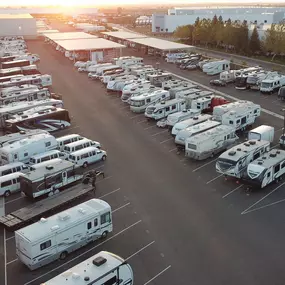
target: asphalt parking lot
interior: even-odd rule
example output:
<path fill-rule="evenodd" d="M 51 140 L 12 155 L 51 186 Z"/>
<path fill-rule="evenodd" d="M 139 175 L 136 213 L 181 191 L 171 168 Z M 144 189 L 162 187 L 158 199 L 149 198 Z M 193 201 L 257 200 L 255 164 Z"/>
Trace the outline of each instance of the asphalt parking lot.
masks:
<path fill-rule="evenodd" d="M 89 80 L 85 74 L 80 74 L 72 67 L 72 63 L 50 46 L 39 41 L 29 43 L 29 51 L 41 55 L 40 71 L 53 75 L 53 87 L 55 91 L 62 94 L 65 106 L 69 110 L 73 120 L 71 128 L 62 132 L 77 133 L 101 142 L 109 157 L 105 163 L 93 166 L 103 168 L 107 177 L 99 182 L 97 196 L 109 202 L 114 212 L 114 232 L 104 242 L 100 241 L 71 255 L 66 263 L 56 262 L 32 273 L 16 259 L 13 234 L 6 232 L 4 246 L 6 253 L 7 285 L 39 284 L 96 253 L 102 250 L 108 250 L 128 259 L 135 272 L 135 284 L 197 284 L 202 285 L 239 284 L 283 284 L 284 272 L 282 264 L 284 263 L 283 220 L 284 184 L 272 185 L 264 190 L 249 194 L 244 192 L 244 186 L 231 181 L 226 181 L 215 172 L 215 158 L 200 162 L 194 162 L 177 153 L 173 140 L 167 130 L 157 128 L 154 122 L 148 122 L 142 114 L 133 114 L 116 94 L 109 94 L 101 83 Z M 276 128 L 276 139 L 271 147 L 275 147 L 284 121 L 267 114 L 262 114 L 255 125 L 268 124 Z M 183 72 L 166 63 L 167 69 L 176 71 L 181 75 L 206 85 L 209 78 L 198 72 Z M 26 200 L 17 195 L 5 200 L 5 214 L 26 205 Z M 242 99 L 246 93 L 237 91 L 233 88 L 227 87 L 219 90 Z M 262 108 L 274 108 L 268 102 L 264 101 Z M 144 62 L 154 64 L 156 60 L 148 57 Z"/>

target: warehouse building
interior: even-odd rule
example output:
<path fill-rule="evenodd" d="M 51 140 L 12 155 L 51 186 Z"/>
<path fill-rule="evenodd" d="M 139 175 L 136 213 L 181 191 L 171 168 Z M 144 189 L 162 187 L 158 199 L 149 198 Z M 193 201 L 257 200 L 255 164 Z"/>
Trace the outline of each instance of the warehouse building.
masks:
<path fill-rule="evenodd" d="M 0 36 L 23 36 L 26 38 L 33 38 L 37 36 L 37 32 L 36 21 L 30 14 L 0 14 Z"/>

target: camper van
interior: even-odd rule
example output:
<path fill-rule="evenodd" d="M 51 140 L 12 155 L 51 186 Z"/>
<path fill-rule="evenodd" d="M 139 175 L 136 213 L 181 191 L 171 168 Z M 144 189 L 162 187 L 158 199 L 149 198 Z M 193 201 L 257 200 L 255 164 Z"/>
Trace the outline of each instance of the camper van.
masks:
<path fill-rule="evenodd" d="M 271 94 L 278 91 L 280 87 L 285 86 L 285 76 L 281 75 L 276 75 L 270 76 L 270 73 L 261 81 L 260 88 L 261 93 L 267 93 Z"/>
<path fill-rule="evenodd" d="M 240 179 L 245 177 L 247 169 L 248 164 L 254 160 L 262 156 L 262 155 L 270 150 L 270 142 L 267 141 L 252 140 L 245 142 L 235 146 L 221 154 L 218 159 L 216 163 L 216 171 L 221 174 L 228 176 L 234 177 Z"/>
<path fill-rule="evenodd" d="M 74 281 L 74 276 L 78 276 L 76 281 L 77 285 L 86 285 L 86 281 L 83 280 L 87 276 L 92 285 L 113 284 L 133 285 L 134 277 L 132 269 L 130 265 L 122 258 L 117 255 L 104 251 L 102 251 L 80 263 L 53 278 L 40 285 L 59 285 L 57 284 L 73 285 Z"/>
<path fill-rule="evenodd" d="M 148 106 L 145 111 L 145 116 L 149 119 L 159 120 L 165 118 L 169 115 L 178 112 L 185 110 L 186 110 L 186 102 L 182 99 L 171 99 L 173 100 L 163 101 L 159 102 L 153 105 Z"/>
<path fill-rule="evenodd" d="M 31 270 L 37 269 L 58 259 L 63 260 L 72 252 L 100 238 L 105 238 L 113 230 L 111 208 L 107 202 L 97 199 L 91 199 L 85 202 L 54 215 L 48 218 L 41 218 L 41 220 L 31 225 L 25 227 L 15 232 L 16 253 L 19 260 Z"/>
<path fill-rule="evenodd" d="M 75 141 L 71 143 L 67 144 L 64 146 L 63 151 L 68 154 L 69 154 L 82 149 L 93 146 L 93 147 L 100 148 L 101 148 L 101 144 L 99 142 L 93 141 L 89 139 L 85 138 L 82 138 L 82 139 Z"/>
<path fill-rule="evenodd" d="M 13 173 L 3 176 L 0 177 L 0 196 L 4 196 L 7 197 L 11 195 L 13 193 L 20 191 L 20 184 L 19 182 L 20 176 L 24 175 L 24 174 L 20 172 L 17 172 Z"/>
<path fill-rule="evenodd" d="M 46 152 L 57 148 L 57 143 L 56 139 L 52 136 L 48 134 L 39 134 L 28 137 L 8 145 L 4 145 L 0 150 L 0 157 L 1 161 L 0 165 L 8 164 L 14 162 L 22 162 L 26 163 L 29 162 L 30 157 L 37 154 Z"/>
<path fill-rule="evenodd" d="M 150 91 L 131 98 L 130 101 L 130 110 L 136 113 L 138 113 L 145 112 L 145 111 L 148 106 L 158 102 L 170 99 L 170 95 L 168 91 L 159 89 L 161 90 Z"/>
<path fill-rule="evenodd" d="M 197 160 L 203 160 L 213 156 L 225 150 L 229 147 L 233 145 L 238 139 L 235 133 L 235 129 L 228 126 L 221 125 L 204 132 L 196 135 L 186 139 L 185 144 L 185 156 Z"/>
<path fill-rule="evenodd" d="M 13 163 L 12 163 L 0 166 L 0 177 L 13 173 L 19 172 L 23 173 L 28 171 L 29 170 L 27 165 L 21 162 L 15 162 Z"/>
<path fill-rule="evenodd" d="M 39 154 L 38 154 L 34 156 L 30 157 L 29 163 L 28 161 L 29 166 L 41 163 L 46 161 L 50 161 L 50 160 L 58 158 L 63 159 L 67 158 L 66 157 L 66 154 L 57 150 L 52 150 L 47 152 Z"/>
<path fill-rule="evenodd" d="M 66 145 L 83 139 L 84 137 L 80 136 L 82 135 L 76 134 L 68 134 L 70 135 L 66 135 L 61 137 L 56 138 L 56 139 L 58 143 L 58 150 L 63 151 L 65 146 Z"/>
<path fill-rule="evenodd" d="M 285 173 L 285 150 L 280 150 L 273 149 L 266 153 L 260 157 L 249 163 L 247 167 L 247 174 L 245 178 L 245 182 L 250 188 L 252 187 L 261 189 L 272 183 L 281 181 Z"/>
<path fill-rule="evenodd" d="M 167 117 L 167 119 L 166 123 L 169 128 L 171 128 L 177 123 L 191 118 L 197 116 L 201 114 L 201 111 L 196 109 L 187 109 L 171 114 L 170 113 Z"/>
<path fill-rule="evenodd" d="M 218 61 L 215 61 L 207 63 L 204 65 L 203 66 L 203 72 L 207 74 L 208 75 L 216 75 L 221 73 L 221 72 L 230 70 L 230 61 L 226 60 L 222 60 Z"/>
<path fill-rule="evenodd" d="M 203 133 L 209 130 L 221 125 L 221 123 L 216 121 L 209 120 L 193 125 L 190 126 L 177 132 L 175 139 L 175 143 L 178 148 L 185 148 L 185 143 L 187 139 L 198 134 Z"/>

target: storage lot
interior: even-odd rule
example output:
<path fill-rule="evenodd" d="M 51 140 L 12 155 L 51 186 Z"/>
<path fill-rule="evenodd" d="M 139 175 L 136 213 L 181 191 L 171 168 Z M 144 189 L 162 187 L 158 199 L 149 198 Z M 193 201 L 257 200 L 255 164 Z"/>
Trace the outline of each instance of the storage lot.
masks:
<path fill-rule="evenodd" d="M 284 277 L 284 243 L 283 216 L 284 184 L 273 185 L 260 192 L 245 194 L 243 186 L 230 181 L 226 181 L 215 172 L 215 159 L 199 162 L 194 162 L 184 158 L 183 154 L 177 154 L 173 139 L 166 130 L 157 128 L 154 122 L 147 122 L 143 114 L 132 114 L 115 94 L 107 94 L 105 87 L 98 82 L 89 81 L 85 74 L 79 74 L 72 68 L 72 64 L 50 46 L 40 42 L 30 42 L 29 51 L 41 55 L 40 71 L 53 75 L 53 86 L 55 91 L 62 94 L 65 106 L 73 117 L 72 127 L 61 134 L 78 133 L 101 142 L 108 153 L 108 158 L 104 165 L 98 164 L 93 167 L 103 167 L 106 176 L 105 180 L 98 181 L 97 196 L 109 202 L 114 211 L 114 232 L 106 241 L 95 243 L 71 255 L 65 264 L 57 262 L 32 273 L 16 260 L 13 234 L 6 233 L 7 265 L 7 284 L 39 284 L 101 250 L 107 250 L 118 254 L 125 258 L 131 257 L 129 261 L 135 272 L 135 284 L 177 284 L 179 279 L 179 284 L 281 284 Z M 277 95 L 262 98 L 258 95 L 249 96 L 248 92 L 241 92 L 228 87 L 219 89 L 233 96 L 254 101 L 261 100 L 262 107 L 280 113 L 280 105 L 273 105 Z M 255 125 L 266 124 L 275 126 L 277 139 L 281 132 L 283 121 L 267 114 L 263 114 Z M 199 72 L 183 72 L 171 65 L 165 64 L 167 68 L 206 85 L 210 78 Z M 13 196 L 5 201 L 5 214 L 25 206 L 25 200 L 19 196 Z M 155 64 L 156 59 L 146 59 L 145 63 Z M 152 282 L 148 283 L 152 278 L 158 276 Z"/>

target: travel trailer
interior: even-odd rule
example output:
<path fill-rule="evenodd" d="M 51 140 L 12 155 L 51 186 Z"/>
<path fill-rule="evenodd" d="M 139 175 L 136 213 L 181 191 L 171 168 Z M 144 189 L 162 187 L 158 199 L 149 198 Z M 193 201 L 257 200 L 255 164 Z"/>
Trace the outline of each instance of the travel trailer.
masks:
<path fill-rule="evenodd" d="M 0 153 L 1 165 L 19 161 L 21 162 L 28 163 L 31 156 L 51 150 L 56 149 L 57 147 L 57 142 L 55 138 L 49 134 L 43 134 L 39 134 L 31 136 L 4 146 L 0 149 Z"/>
<path fill-rule="evenodd" d="M 160 73 L 152 74 L 151 74 L 147 76 L 147 80 L 149 80 L 151 84 L 158 87 L 162 87 L 162 82 L 166 81 L 171 80 L 173 76 L 172 75 L 171 73 L 163 72 L 158 72 Z"/>
<path fill-rule="evenodd" d="M 31 225 L 25 227 L 15 232 L 16 253 L 19 260 L 31 270 L 37 269 L 58 259 L 64 260 L 72 252 L 100 238 L 105 238 L 113 230 L 111 208 L 107 202 L 97 199 L 91 199 L 85 202 L 54 215 L 48 218 L 41 218 L 41 220 Z"/>
<path fill-rule="evenodd" d="M 26 131 L 32 129 L 41 129 L 50 132 L 52 132 L 70 127 L 70 119 L 68 111 L 64 109 L 50 106 L 39 106 L 34 108 L 24 111 L 19 115 L 15 114 L 5 121 L 5 131 L 8 133 L 12 133 L 20 131 Z"/>
<path fill-rule="evenodd" d="M 274 182 L 278 182 L 282 180 L 285 173 L 285 150 L 279 150 L 273 149 L 266 153 L 265 153 L 260 157 L 249 163 L 247 167 L 247 175 L 245 178 L 245 184 L 251 188 L 252 187 L 260 189 L 264 188 L 268 185 Z"/>
<path fill-rule="evenodd" d="M 259 140 L 268 141 L 271 143 L 273 142 L 274 138 L 274 127 L 265 125 L 262 125 L 258 127 L 249 131 L 248 134 L 247 139 L 250 140 Z"/>
<path fill-rule="evenodd" d="M 221 123 L 219 122 L 214 121 L 210 120 L 206 120 L 197 124 L 192 125 L 177 132 L 175 139 L 175 143 L 178 148 L 185 148 L 185 143 L 187 139 L 198 134 L 203 133 L 211 129 L 221 125 Z"/>
<path fill-rule="evenodd" d="M 165 118 L 169 115 L 178 112 L 185 110 L 186 110 L 186 102 L 182 99 L 171 99 L 173 100 L 162 101 L 157 103 L 153 105 L 148 106 L 145 111 L 145 116 L 149 119 L 159 120 Z"/>
<path fill-rule="evenodd" d="M 16 60 L 15 58 L 15 60 L 7 62 L 3 62 L 1 65 L 2 69 L 5 69 L 17 67 L 29 66 L 30 65 L 30 61 L 28 60 Z"/>
<path fill-rule="evenodd" d="M 225 150 L 229 147 L 233 145 L 238 139 L 235 133 L 235 129 L 228 126 L 221 125 L 204 132 L 196 135 L 186 139 L 185 144 L 185 156 L 197 160 L 203 160 L 213 156 Z"/>
<path fill-rule="evenodd" d="M 6 96 L 11 93 L 16 93 L 22 91 L 31 90 L 29 91 L 34 90 L 39 90 L 39 87 L 36 85 L 25 84 L 23 85 L 10 87 L 4 88 L 0 90 L 0 96 L 6 95 Z"/>
<path fill-rule="evenodd" d="M 22 73 L 22 69 L 19 67 L 14 67 L 16 68 L 4 69 L 0 69 L 0 77 L 6 77 L 16 75 L 21 75 Z"/>
<path fill-rule="evenodd" d="M 88 279 L 93 285 L 110 284 L 116 284 L 133 285 L 134 279 L 134 275 L 131 266 L 122 258 L 117 255 L 104 251 L 102 251 L 80 263 L 51 279 L 43 284 L 41 285 L 56 285 L 60 284 L 73 285 L 75 276 L 79 276 L 76 281 L 78 285 L 86 285 L 84 278 L 88 277 Z"/>
<path fill-rule="evenodd" d="M 152 91 L 147 92 L 131 98 L 130 101 L 130 110 L 136 113 L 138 113 L 145 112 L 146 108 L 150 105 L 153 105 L 153 103 L 157 103 L 161 101 L 168 100 L 170 99 L 170 95 L 168 91 L 160 89 L 158 90 Z"/>
<path fill-rule="evenodd" d="M 240 179 L 245 177 L 247 169 L 248 164 L 260 157 L 270 150 L 270 142 L 268 141 L 252 140 L 245 142 L 235 146 L 221 154 L 218 159 L 216 163 L 216 170 L 217 172 L 226 176 L 234 177 Z"/>
<path fill-rule="evenodd" d="M 243 131 L 249 127 L 255 122 L 256 118 L 260 116 L 261 110 L 261 109 L 260 105 L 255 105 L 250 106 L 246 106 L 239 108 L 237 108 L 228 112 L 222 116 L 222 124 L 225 125 L 233 127 L 236 131 Z"/>
<path fill-rule="evenodd" d="M 180 111 L 170 114 L 167 116 L 167 120 L 166 123 L 169 129 L 170 127 L 170 129 L 177 123 L 186 120 L 199 115 L 201 114 L 201 111 L 196 109 L 188 109 Z"/>
<path fill-rule="evenodd" d="M 220 73 L 220 77 L 219 77 L 221 81 L 223 81 L 227 83 L 230 83 L 235 82 L 236 78 L 237 70 L 226 70 L 228 71 L 224 71 Z"/>
<path fill-rule="evenodd" d="M 117 78 L 128 75 L 129 74 L 128 72 L 124 70 L 121 70 L 111 75 L 104 75 L 101 79 L 101 81 L 102 83 L 107 85 L 109 81 L 115 81 L 116 79 Z"/>
<path fill-rule="evenodd" d="M 267 93 L 271 94 L 278 91 L 280 87 L 285 86 L 285 76 L 281 75 L 272 74 L 272 76 L 270 73 L 261 81 L 260 88 L 261 93 Z"/>
<path fill-rule="evenodd" d="M 203 72 L 207 74 L 208 75 L 216 75 L 221 73 L 221 72 L 230 70 L 230 61 L 226 60 L 222 60 L 218 61 L 215 61 L 207 63 L 204 65 L 203 66 Z"/>
<path fill-rule="evenodd" d="M 26 84 L 30 84 L 35 85 L 42 87 L 48 87 L 52 85 L 52 79 L 51 75 L 44 74 L 46 75 L 30 75 L 24 76 L 17 78 L 11 78 L 11 80 L 6 82 L 0 83 L 0 88 L 10 87 L 14 86 L 18 86 Z"/>
<path fill-rule="evenodd" d="M 59 190 L 81 180 L 83 178 L 83 174 L 75 167 L 74 163 L 66 160 L 63 160 L 59 163 L 48 165 L 45 167 L 37 168 L 26 173 L 25 172 L 25 177 L 20 178 L 20 183 L 21 191 L 28 197 L 34 199 L 47 194 L 50 196 L 59 192 Z"/>

